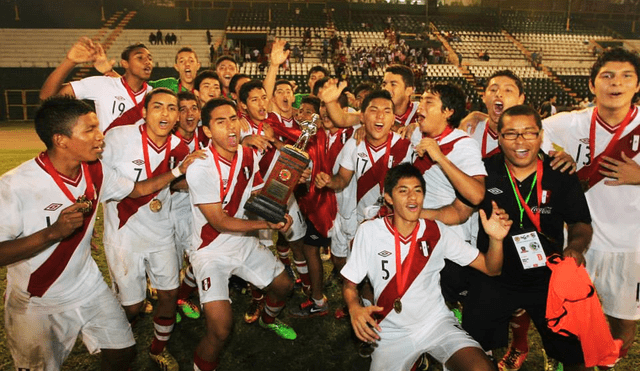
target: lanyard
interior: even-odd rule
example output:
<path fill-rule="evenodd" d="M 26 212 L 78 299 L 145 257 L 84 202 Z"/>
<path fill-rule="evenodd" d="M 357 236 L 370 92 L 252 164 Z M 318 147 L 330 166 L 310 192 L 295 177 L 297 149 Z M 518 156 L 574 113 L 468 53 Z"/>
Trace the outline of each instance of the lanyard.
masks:
<path fill-rule="evenodd" d="M 228 187 L 224 188 L 223 177 L 219 161 L 219 155 L 215 148 L 210 143 L 209 147 L 213 155 L 216 167 L 220 177 L 220 186 L 221 202 L 222 204 L 230 188 L 230 184 L 234 173 L 238 157 L 237 152 L 234 156 L 230 169 L 228 177 Z"/>
<path fill-rule="evenodd" d="M 135 94 L 132 89 L 124 78 L 124 76 L 121 80 L 128 94 L 132 100 L 133 102 L 134 108 L 137 110 L 141 117 L 143 116 L 143 112 L 144 98 L 139 104 L 136 99 Z M 143 84 L 142 91 L 146 91 L 147 89 L 147 84 L 145 81 Z"/>
<path fill-rule="evenodd" d="M 147 173 L 147 179 L 150 179 L 152 176 L 151 166 L 149 157 L 148 144 L 148 135 L 146 129 L 146 123 L 141 127 L 142 135 L 142 146 L 145 165 L 146 175 Z M 168 161 L 170 153 L 171 147 L 171 135 L 169 135 L 166 142 L 165 157 L 163 161 L 159 164 L 157 168 L 159 168 L 164 165 L 166 165 L 168 171 Z"/>
<path fill-rule="evenodd" d="M 595 152 L 596 126 L 596 122 L 598 115 L 597 110 L 598 112 L 597 106 L 593 111 L 591 120 L 589 136 L 589 143 L 590 149 L 592 156 L 594 162 L 601 162 L 601 157 L 607 153 L 613 148 L 628 124 L 632 121 L 635 116 L 636 110 L 634 106 L 631 106 L 628 113 L 623 120 L 617 127 L 614 135 L 605 149 L 601 154 L 594 158 Z"/>
<path fill-rule="evenodd" d="M 523 228 L 523 212 L 526 212 L 529 218 L 536 228 L 537 231 L 541 233 L 540 216 L 540 204 L 542 196 L 542 186 L 541 184 L 543 172 L 543 163 L 541 159 L 537 159 L 537 165 L 536 174 L 534 177 L 530 191 L 525 200 L 523 198 L 513 179 L 514 178 L 505 162 L 505 165 L 509 179 L 517 201 L 520 212 L 520 228 Z M 528 202 L 533 191 L 534 185 L 537 187 L 537 202 L 538 212 L 533 214 L 533 212 L 528 204 Z"/>
<path fill-rule="evenodd" d="M 382 159 L 381 159 L 387 168 L 389 167 L 388 161 L 390 156 L 390 151 L 392 138 L 392 134 L 390 133 L 389 132 L 388 138 L 386 144 L 385 154 L 384 154 Z M 370 147 L 369 143 L 365 140 L 365 147 L 366 147 L 371 164 L 371 168 L 373 168 L 374 163 L 375 163 L 373 155 L 370 149 Z M 379 184 L 380 188 L 380 192 L 383 193 L 384 177 L 381 177 Z"/>
<path fill-rule="evenodd" d="M 412 233 L 409 249 L 406 260 L 406 269 L 403 273 L 403 269 L 401 259 L 401 254 L 400 237 L 398 231 L 394 224 L 395 253 L 396 273 L 396 281 L 398 297 L 402 297 L 406 290 L 407 289 L 406 284 L 413 260 L 415 254 L 413 252 L 416 246 L 417 236 L 419 227 L 419 223 L 417 223 Z"/>
<path fill-rule="evenodd" d="M 40 158 L 45 166 L 45 171 L 52 177 L 54 181 L 57 185 L 71 202 L 74 203 L 76 202 L 76 198 L 74 198 L 72 194 L 66 185 L 65 185 L 57 171 L 55 169 L 47 153 L 48 152 L 41 152 Z M 91 176 L 89 171 L 88 166 L 85 162 L 81 162 L 82 169 L 82 173 L 84 174 L 86 184 L 86 188 L 85 195 L 88 200 L 93 200 L 95 191 Z"/>

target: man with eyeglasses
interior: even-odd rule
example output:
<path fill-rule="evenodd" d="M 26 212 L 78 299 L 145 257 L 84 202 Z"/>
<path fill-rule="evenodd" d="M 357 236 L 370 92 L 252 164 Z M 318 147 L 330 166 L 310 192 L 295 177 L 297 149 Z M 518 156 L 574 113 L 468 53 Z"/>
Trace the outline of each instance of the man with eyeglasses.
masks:
<path fill-rule="evenodd" d="M 563 363 L 565 370 L 585 370 L 581 344 L 576 338 L 564 337 L 549 330 L 545 320 L 546 303 L 551 271 L 546 265 L 546 258 L 554 254 L 575 258 L 577 264 L 582 264 L 593 232 L 589 210 L 577 176 L 553 169 L 551 165 L 552 158 L 540 151 L 543 130 L 539 114 L 529 106 L 516 105 L 503 112 L 498 121 L 498 142 L 502 152 L 483 160 L 488 174 L 485 180 L 486 192 L 480 208 L 489 213 L 493 200 L 506 211 L 514 222 L 504 242 L 504 261 L 501 275 L 494 278 L 469 272 L 471 285 L 463 313 L 463 327 L 487 350 L 506 346 L 508 339 L 508 324 L 512 314 L 517 308 L 523 308 L 529 313 L 541 336 L 546 351 L 549 356 Z M 488 237 L 482 227 L 478 233 L 477 246 L 481 252 L 487 252 L 489 241 Z M 568 246 L 563 250 L 564 240 L 563 231 L 564 223 L 568 225 Z"/>

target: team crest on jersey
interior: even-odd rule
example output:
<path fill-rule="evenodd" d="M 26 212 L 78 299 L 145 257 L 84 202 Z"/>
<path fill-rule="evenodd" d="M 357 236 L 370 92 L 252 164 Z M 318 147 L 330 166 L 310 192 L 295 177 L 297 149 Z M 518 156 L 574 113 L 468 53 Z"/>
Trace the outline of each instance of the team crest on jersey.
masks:
<path fill-rule="evenodd" d="M 243 167 L 243 171 L 246 179 L 249 179 L 251 174 L 250 171 L 249 167 L 248 166 L 244 166 L 246 167 Z"/>
<path fill-rule="evenodd" d="M 135 164 L 135 165 L 140 166 L 144 164 L 144 160 L 140 159 L 137 159 L 131 162 Z"/>
<path fill-rule="evenodd" d="M 175 168 L 176 163 L 176 159 L 175 156 L 171 156 L 169 160 L 169 168 L 171 169 Z"/>
<path fill-rule="evenodd" d="M 59 203 L 53 203 L 44 208 L 45 211 L 54 211 L 58 209 L 63 205 Z"/>
<path fill-rule="evenodd" d="M 202 287 L 203 291 L 207 291 L 211 286 L 211 282 L 210 277 L 208 277 L 202 280 Z"/>
<path fill-rule="evenodd" d="M 489 192 L 493 194 L 494 195 L 502 194 L 503 192 L 503 191 L 499 189 L 494 187 L 495 188 L 491 188 L 487 190 Z"/>
<path fill-rule="evenodd" d="M 383 257 L 387 257 L 391 255 L 392 253 L 386 250 L 384 250 L 380 252 L 377 254 Z"/>

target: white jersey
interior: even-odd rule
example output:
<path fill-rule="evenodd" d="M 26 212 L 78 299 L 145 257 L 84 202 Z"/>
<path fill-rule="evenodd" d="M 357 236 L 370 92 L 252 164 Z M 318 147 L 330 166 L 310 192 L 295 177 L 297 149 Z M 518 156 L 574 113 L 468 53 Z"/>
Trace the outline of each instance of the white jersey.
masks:
<path fill-rule="evenodd" d="M 477 124 L 475 130 L 472 134 L 468 134 L 480 145 L 480 147 L 482 158 L 490 157 L 493 154 L 499 151 L 498 134 L 493 132 L 488 126 L 488 120 L 483 120 Z"/>
<path fill-rule="evenodd" d="M 395 132 L 391 132 L 391 137 L 390 151 L 386 165 L 382 163 L 382 170 L 379 174 L 375 174 L 372 170 L 372 159 L 375 165 L 379 160 L 387 157 L 387 142 L 377 147 L 370 147 L 365 139 L 360 144 L 356 144 L 356 140 L 352 138 L 347 141 L 339 156 L 340 166 L 347 170 L 354 172 L 352 182 L 353 184 L 355 179 L 355 186 L 350 195 L 344 194 L 344 189 L 342 197 L 352 200 L 344 205 L 346 210 L 340 213 L 345 216 L 352 214 L 349 210 L 357 209 L 358 223 L 365 219 L 365 208 L 375 205 L 378 200 L 382 195 L 381 183 L 388 169 L 400 163 L 410 162 L 412 153 L 410 143 Z"/>
<path fill-rule="evenodd" d="M 128 198 L 121 201 L 109 201 L 104 204 L 104 245 L 125 246 L 138 253 L 158 251 L 174 248 L 172 223 L 170 219 L 171 201 L 169 186 L 165 186 L 162 190 L 151 195 L 134 199 Z M 103 155 L 103 161 L 105 165 L 118 170 L 123 176 L 132 181 L 140 181 L 148 179 L 145 163 L 142 140 L 142 131 L 145 126 L 129 126 L 115 127 L 107 133 L 105 139 L 106 146 Z M 149 165 L 153 176 L 159 175 L 177 166 L 188 153 L 188 147 L 176 136 L 171 135 L 167 142 L 170 142 L 170 152 L 168 158 L 168 166 L 159 166 L 165 162 L 168 143 L 159 148 L 148 138 L 146 145 L 150 161 Z M 162 203 L 161 211 L 156 212 L 151 211 L 150 204 L 154 198 Z"/>
<path fill-rule="evenodd" d="M 487 175 L 482 159 L 478 143 L 464 132 L 455 128 L 454 130 L 444 137 L 440 139 L 439 144 L 443 152 L 450 161 L 463 172 L 469 176 L 485 176 Z M 415 159 L 414 164 L 422 171 L 426 184 L 423 206 L 426 209 L 436 209 L 451 204 L 456 198 L 456 191 L 451 183 L 439 165 L 437 164 L 430 166 L 425 170 L 419 165 L 422 159 Z M 461 225 L 452 227 L 461 237 L 468 241 L 471 240 L 469 223 L 471 219 Z M 417 145 L 422 138 L 422 134 L 417 135 L 415 131 L 411 142 Z M 448 144 L 453 144 L 453 147 L 449 151 L 445 150 Z"/>
<path fill-rule="evenodd" d="M 105 132 L 112 127 L 124 125 L 138 124 L 142 124 L 142 107 L 146 94 L 153 89 L 145 83 L 140 91 L 136 92 L 132 92 L 136 100 L 135 104 L 130 96 L 124 81 L 123 77 L 92 76 L 78 81 L 73 81 L 70 83 L 75 95 L 79 99 L 88 99 L 94 101 L 100 127 L 101 131 Z"/>
<path fill-rule="evenodd" d="M 606 186 L 603 179 L 587 191 L 585 195 L 591 212 L 593 230 L 593 236 L 590 249 L 612 252 L 640 252 L 640 190 L 640 186 L 634 185 Z M 545 151 L 562 149 L 575 159 L 578 171 L 606 149 L 616 130 L 600 120 L 596 120 L 595 141 L 595 151 L 589 147 L 589 135 L 591 121 L 594 108 L 588 108 L 584 110 L 558 114 L 544 120 L 543 124 L 545 131 L 543 147 Z M 640 124 L 640 115 L 636 114 L 635 118 L 628 124 L 621 136 L 623 138 Z M 640 139 L 637 135 L 629 139 L 637 146 Z M 636 163 L 640 163 L 640 153 L 632 158 Z"/>
<path fill-rule="evenodd" d="M 477 258 L 479 251 L 466 243 L 448 228 L 439 222 L 434 222 L 420 219 L 418 228 L 416 254 L 412 263 L 422 269 L 414 275 L 414 279 L 401 298 L 402 312 L 397 314 L 392 308 L 380 324 L 383 338 L 385 330 L 402 329 L 411 329 L 424 331 L 440 322 L 440 318 L 450 315 L 441 292 L 440 281 L 440 272 L 444 266 L 444 258 L 449 259 L 463 266 L 468 265 Z M 398 297 L 396 287 L 395 240 L 391 216 L 367 221 L 359 226 L 355 237 L 351 254 L 341 272 L 344 277 L 355 284 L 368 277 L 373 287 L 376 305 L 391 303 Z M 411 236 L 405 238 L 401 237 L 401 257 L 404 264 L 409 252 Z M 429 260 L 424 264 L 425 253 Z"/>
<path fill-rule="evenodd" d="M 88 167 L 97 197 L 94 198 L 91 215 L 85 216 L 85 225 L 63 241 L 52 245 L 30 258 L 8 265 L 7 274 L 7 307 L 17 311 L 32 310 L 50 313 L 62 312 L 79 306 L 89 301 L 101 292 L 100 285 L 106 286 L 103 277 L 91 255 L 90 243 L 99 200 L 121 199 L 127 196 L 133 189 L 134 183 L 123 178 L 116 172 L 96 161 Z M 29 236 L 55 223 L 62 211 L 73 203 L 62 191 L 45 169 L 41 154 L 38 158 L 31 160 L 8 172 L 0 178 L 0 208 L 3 214 L 3 221 L 0 225 L 0 241 L 7 241 Z M 75 199 L 84 194 L 87 188 L 86 181 L 87 177 L 82 170 L 76 179 L 70 179 L 61 175 L 62 180 Z M 70 253 L 58 255 L 65 250 Z"/>
<path fill-rule="evenodd" d="M 400 115 L 395 115 L 395 122 L 396 126 L 404 127 L 414 122 L 415 117 L 417 110 L 419 106 L 419 102 L 415 101 L 416 102 L 409 102 L 407 109 L 404 114 Z"/>
<path fill-rule="evenodd" d="M 215 158 L 209 145 L 206 159 L 196 161 L 190 165 L 186 176 L 189 187 L 189 191 L 192 208 L 193 222 L 193 230 L 191 250 L 198 250 L 202 248 L 211 249 L 227 244 L 235 243 L 246 237 L 246 233 L 238 232 L 219 232 L 210 225 L 198 207 L 201 204 L 210 204 L 221 203 L 224 210 L 232 217 L 246 220 L 244 206 L 254 189 L 254 178 L 261 186 L 261 179 L 258 173 L 260 157 L 253 149 L 239 146 L 235 159 L 235 164 L 229 162 L 220 155 L 219 159 L 220 173 L 217 166 Z M 221 183 L 228 191 L 222 201 Z M 233 174 L 230 173 L 233 166 Z"/>

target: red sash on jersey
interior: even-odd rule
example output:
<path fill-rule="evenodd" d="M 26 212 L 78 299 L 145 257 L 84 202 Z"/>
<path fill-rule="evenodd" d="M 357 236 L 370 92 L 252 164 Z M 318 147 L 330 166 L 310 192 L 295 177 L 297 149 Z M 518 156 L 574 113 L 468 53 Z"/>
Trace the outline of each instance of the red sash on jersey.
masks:
<path fill-rule="evenodd" d="M 491 151 L 488 153 L 486 153 L 487 139 L 488 135 L 489 136 L 493 137 L 490 132 L 489 124 L 490 123 L 486 122 L 484 132 L 482 138 L 482 158 L 488 158 L 496 154 L 501 152 L 501 149 L 499 145 Z"/>
<path fill-rule="evenodd" d="M 267 117 L 262 123 L 267 123 L 271 126 L 274 131 L 274 134 L 283 139 L 284 144 L 293 144 L 297 141 L 301 134 L 301 130 L 296 128 L 290 128 L 285 125 L 276 114 L 270 113 Z"/>
<path fill-rule="evenodd" d="M 401 115 L 395 115 L 395 122 L 399 123 L 402 126 L 406 126 L 410 124 L 411 124 L 417 110 L 415 106 L 414 102 L 409 102 L 409 104 L 406 111 Z"/>
<path fill-rule="evenodd" d="M 303 214 L 310 219 L 317 231 L 326 238 L 329 230 L 333 227 L 333 222 L 336 217 L 338 209 L 335 191 L 327 187 L 319 188 L 311 186 L 308 193 L 299 199 L 298 203 Z M 313 162 L 313 166 L 311 179 L 315 179 L 316 175 L 321 172 L 331 174 L 336 160 L 346 141 L 353 133 L 353 128 L 339 129 L 338 136 L 331 146 L 327 148 L 329 137 L 324 129 L 319 129 L 316 135 L 311 138 L 308 150 L 310 157 Z"/>
<path fill-rule="evenodd" d="M 413 164 L 417 168 L 424 174 L 428 170 L 435 164 L 431 158 L 425 153 L 422 157 L 418 157 Z M 446 156 L 453 150 L 455 143 L 461 139 L 465 138 L 463 135 L 447 143 L 439 145 L 439 147 L 442 153 Z"/>
<path fill-rule="evenodd" d="M 144 99 L 138 104 L 135 98 L 135 95 L 129 86 L 124 78 L 120 78 L 122 83 L 126 89 L 133 102 L 133 107 L 123 113 L 109 124 L 109 126 L 105 129 L 103 134 L 105 134 L 111 129 L 115 127 L 134 124 L 141 119 L 143 119 L 142 111 L 144 104 Z M 145 93 L 148 87 L 146 82 L 144 82 L 141 91 Z"/>
<path fill-rule="evenodd" d="M 241 201 L 247 186 L 250 186 L 249 181 L 254 170 L 254 166 L 253 149 L 248 147 L 242 147 L 242 158 L 241 165 L 238 169 L 238 175 L 236 179 L 236 183 L 232 191 L 229 202 L 222 208 L 229 216 L 234 217 L 241 206 Z M 208 246 L 213 240 L 219 236 L 221 232 L 217 230 L 207 222 L 202 228 L 200 234 L 202 242 L 198 249 Z M 230 187 L 235 174 L 229 174 L 229 179 L 228 186 Z M 243 174 L 243 169 L 248 168 L 248 173 Z M 222 173 L 218 175 L 222 178 Z M 239 156 L 238 152 L 235 156 Z M 223 193 L 221 189 L 221 196 Z M 224 198 L 220 201 L 223 202 Z"/>
<path fill-rule="evenodd" d="M 91 222 L 95 217 L 100 192 L 103 181 L 102 165 L 100 161 L 95 161 L 88 164 L 88 168 L 95 191 L 95 197 L 92 201 L 91 206 L 91 212 L 84 216 L 83 225 L 70 235 L 61 241 L 47 260 L 40 265 L 30 276 L 27 290 L 32 297 L 42 297 L 46 292 L 60 276 L 66 267 L 74 253 L 87 233 L 91 233 L 88 229 Z M 88 177 L 85 174 L 85 181 Z"/>
<path fill-rule="evenodd" d="M 127 223 L 128 219 L 134 215 L 139 209 L 141 207 L 145 205 L 158 195 L 160 191 L 157 191 L 149 195 L 136 198 L 130 198 L 128 197 L 118 202 L 117 208 L 119 221 L 118 229 L 122 228 Z M 176 165 L 186 157 L 189 153 L 189 147 L 183 142 L 182 141 L 173 149 L 168 148 L 165 150 L 170 150 L 169 157 L 175 159 Z M 152 173 L 147 179 L 149 179 L 162 174 L 170 170 L 170 161 L 163 161 Z"/>
<path fill-rule="evenodd" d="M 384 179 L 389 168 L 398 165 L 403 160 L 407 153 L 411 141 L 404 139 L 400 139 L 390 148 L 390 156 L 393 156 L 393 162 L 390 167 L 389 164 L 382 160 L 384 157 L 375 162 L 370 169 L 365 172 L 357 181 L 357 201 L 359 202 L 362 198 L 365 195 L 374 187 L 380 184 L 380 181 Z"/>
<path fill-rule="evenodd" d="M 417 239 L 417 247 L 425 243 L 427 244 L 428 256 L 424 255 L 421 248 L 414 248 L 411 252 L 413 254 L 413 261 L 410 267 L 406 265 L 410 258 L 407 256 L 402 264 L 403 270 L 408 270 L 408 274 L 406 283 L 406 287 L 409 288 L 416 278 L 422 271 L 432 255 L 433 250 L 440 239 L 441 234 L 436 222 L 425 219 L 425 230 L 422 236 Z M 389 281 L 379 296 L 376 305 L 382 307 L 383 310 L 375 314 L 379 324 L 393 309 L 393 304 L 396 299 L 400 297 L 398 293 L 397 273 Z M 385 223 L 391 234 L 393 234 L 393 227 L 391 219 L 394 216 L 386 216 Z"/>
<path fill-rule="evenodd" d="M 614 142 L 612 141 L 607 145 L 606 149 L 597 156 L 591 160 L 590 164 L 582 167 L 577 173 L 585 192 L 606 177 L 599 173 L 600 165 L 603 160 L 603 156 L 607 156 L 619 161 L 623 161 L 621 157 L 622 151 L 630 158 L 634 157 L 640 152 L 640 148 L 633 150 L 633 137 L 640 134 L 640 124 L 625 136 Z M 590 142 L 592 143 L 596 139 L 591 137 L 595 135 L 595 130 L 590 130 Z M 592 120 L 594 120 L 597 113 L 595 108 Z M 590 145 L 590 150 L 594 151 L 593 145 Z M 629 121 L 633 120 L 635 117 L 629 117 Z M 618 130 L 623 130 L 625 127 L 619 127 Z M 595 121 L 592 125 L 594 127 Z"/>

